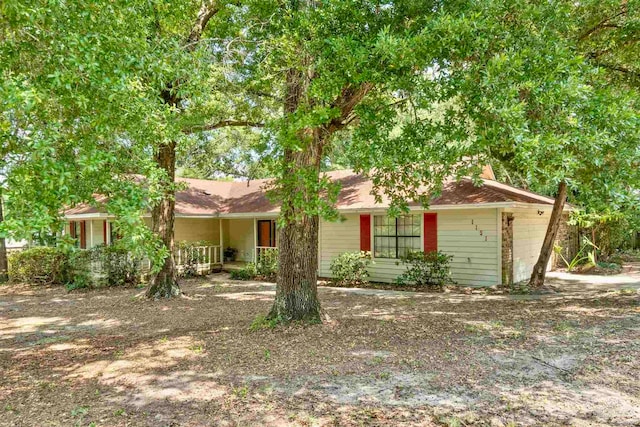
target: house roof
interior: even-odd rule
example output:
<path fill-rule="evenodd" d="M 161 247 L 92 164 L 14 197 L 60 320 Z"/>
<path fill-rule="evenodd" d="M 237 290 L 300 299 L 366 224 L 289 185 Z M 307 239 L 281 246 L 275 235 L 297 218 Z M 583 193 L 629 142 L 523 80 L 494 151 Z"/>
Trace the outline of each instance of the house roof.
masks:
<path fill-rule="evenodd" d="M 278 213 L 279 206 L 272 204 L 266 196 L 266 188 L 271 180 L 267 179 L 239 182 L 178 178 L 177 181 L 186 183 L 188 188 L 176 193 L 176 214 L 183 215 L 246 214 L 253 213 Z M 525 190 L 510 186 L 491 179 L 480 178 L 480 186 L 475 186 L 471 179 L 465 178 L 458 181 L 451 180 L 444 184 L 441 194 L 431 200 L 430 206 L 461 205 L 476 205 L 502 203 L 546 204 L 553 205 L 554 199 Z M 369 178 L 355 173 L 349 170 L 327 172 L 332 181 L 339 183 L 341 187 L 336 206 L 340 210 L 369 209 L 382 209 L 389 206 L 389 199 L 383 196 L 381 203 L 377 203 L 373 194 L 373 183 Z M 72 215 L 98 213 L 102 211 L 99 207 L 81 205 L 65 211 L 65 215 Z M 418 206 L 418 202 L 409 205 Z"/>

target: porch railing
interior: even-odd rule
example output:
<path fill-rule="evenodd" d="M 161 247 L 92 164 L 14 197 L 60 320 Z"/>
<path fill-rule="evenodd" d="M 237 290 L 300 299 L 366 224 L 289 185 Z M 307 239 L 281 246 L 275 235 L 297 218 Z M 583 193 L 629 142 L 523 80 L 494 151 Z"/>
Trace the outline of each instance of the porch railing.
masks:
<path fill-rule="evenodd" d="M 255 256 L 255 260 L 253 261 L 257 262 L 260 257 L 272 251 L 277 251 L 277 247 L 256 246 Z"/>
<path fill-rule="evenodd" d="M 199 274 L 210 272 L 213 266 L 218 265 L 222 263 L 222 253 L 220 245 L 213 245 L 209 246 L 203 246 L 180 248 L 174 250 L 174 259 L 177 270 L 182 271 L 188 265 L 194 265 Z M 141 261 L 141 269 L 148 272 L 151 268 L 151 263 L 149 259 L 146 258 Z"/>
<path fill-rule="evenodd" d="M 25 247 L 7 247 L 6 250 L 7 254 L 16 253 L 24 250 L 28 248 Z"/>
<path fill-rule="evenodd" d="M 201 273 L 210 271 L 213 265 L 221 264 L 221 248 L 218 244 L 214 246 L 202 246 L 182 248 L 178 248 L 174 253 L 174 258 L 176 266 L 179 270 L 184 268 L 187 264 L 195 265 L 197 272 Z"/>

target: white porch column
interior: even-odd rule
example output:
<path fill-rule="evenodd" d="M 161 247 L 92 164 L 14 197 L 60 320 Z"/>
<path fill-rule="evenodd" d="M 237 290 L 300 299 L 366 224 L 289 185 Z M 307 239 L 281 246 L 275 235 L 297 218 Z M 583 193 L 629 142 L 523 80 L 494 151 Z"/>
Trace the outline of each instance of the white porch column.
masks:
<path fill-rule="evenodd" d="M 257 227 L 257 218 L 254 217 L 253 222 L 254 245 L 254 263 L 257 263 L 257 248 L 258 244 Z"/>
<path fill-rule="evenodd" d="M 89 249 L 93 248 L 94 244 L 93 239 L 93 220 L 89 220 L 89 226 L 90 224 L 89 231 L 90 235 L 89 242 Z"/>
<path fill-rule="evenodd" d="M 218 221 L 219 219 L 219 238 L 220 252 L 219 254 L 221 262 L 221 265 L 224 265 L 224 250 L 223 229 L 222 220 L 219 216 Z"/>

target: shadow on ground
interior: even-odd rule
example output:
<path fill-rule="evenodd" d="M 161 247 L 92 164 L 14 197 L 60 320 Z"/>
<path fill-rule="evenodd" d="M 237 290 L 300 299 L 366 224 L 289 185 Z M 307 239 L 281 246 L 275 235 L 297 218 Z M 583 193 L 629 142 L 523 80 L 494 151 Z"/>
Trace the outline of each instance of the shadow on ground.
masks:
<path fill-rule="evenodd" d="M 0 411 L 0 425 L 211 425 L 508 425 L 637 425 L 640 421 L 640 379 L 636 358 L 640 351 L 640 305 L 637 291 L 632 286 L 594 286 L 557 282 L 566 289 L 563 293 L 525 298 L 497 295 L 431 294 L 320 288 L 321 300 L 328 319 L 323 325 L 282 327 L 250 331 L 251 320 L 268 311 L 274 292 L 273 284 L 230 281 L 226 275 L 185 281 L 186 298 L 164 301 L 143 301 L 141 289 L 107 289 L 67 294 L 62 288 L 0 287 Z"/>

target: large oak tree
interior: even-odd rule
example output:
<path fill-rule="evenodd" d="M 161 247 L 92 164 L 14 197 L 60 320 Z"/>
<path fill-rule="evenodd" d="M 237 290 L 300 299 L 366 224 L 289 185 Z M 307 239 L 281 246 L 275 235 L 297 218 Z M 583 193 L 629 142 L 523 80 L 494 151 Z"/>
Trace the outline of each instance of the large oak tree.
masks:
<path fill-rule="evenodd" d="M 9 206 L 15 220 L 6 227 L 28 231 L 59 222 L 60 211 L 65 206 L 94 202 L 95 192 L 107 196 L 106 210 L 117 216 L 116 225 L 132 250 L 144 250 L 151 256 L 155 267 L 148 293 L 149 297 L 169 297 L 179 293 L 173 258 L 173 237 L 176 149 L 188 142 L 223 127 L 254 125 L 249 119 L 250 112 L 258 110 L 259 100 L 250 99 L 228 75 L 239 72 L 246 57 L 233 29 L 238 27 L 224 16 L 228 1 L 179 2 L 151 1 L 117 2 L 55 2 L 30 6 L 20 2 L 9 1 L 2 4 L 3 24 L 2 63 L 3 87 L 10 101 L 22 94 L 30 94 L 31 103 L 14 102 L 7 110 L 7 135 L 28 148 L 21 161 L 10 169 Z M 143 225 L 139 214 L 151 210 L 153 239 Z M 227 52 L 238 49 L 234 65 Z M 131 178 L 134 173 L 144 175 L 144 182 Z M 223 14 L 217 27 L 211 20 Z M 32 208 L 41 205 L 46 213 Z"/>
<path fill-rule="evenodd" d="M 625 181 L 637 180 L 637 97 L 610 86 L 602 69 L 588 60 L 579 45 L 576 29 L 588 15 L 576 2 L 552 3 L 505 1 L 465 2 L 339 2 L 297 1 L 259 4 L 270 11 L 262 26 L 271 37 L 262 48 L 265 52 L 261 70 L 283 97 L 283 117 L 271 127 L 281 162 L 274 193 L 281 203 L 280 230 L 280 266 L 276 296 L 270 317 L 285 320 L 319 320 L 320 313 L 316 287 L 318 230 L 319 218 L 336 219 L 332 204 L 337 190 L 319 170 L 333 149 L 337 133 L 350 132 L 346 152 L 355 170 L 371 175 L 377 194 L 392 198 L 392 214 L 400 212 L 407 200 L 423 200 L 465 159 L 508 160 L 533 179 L 557 186 L 557 200 L 540 258 L 531 280 L 537 286 L 542 280 L 567 193 L 590 192 L 596 198 L 625 197 Z"/>
<path fill-rule="evenodd" d="M 469 137 L 466 122 L 450 114 L 452 107 L 446 106 L 455 96 L 439 90 L 439 79 L 447 78 L 442 71 L 450 54 L 446 48 L 458 38 L 453 27 L 439 32 L 433 30 L 439 25 L 445 26 L 450 13 L 462 16 L 467 6 L 463 4 L 448 4 L 436 1 L 395 1 L 383 3 L 372 1 L 298 1 L 253 3 L 247 8 L 248 37 L 263 41 L 255 51 L 261 61 L 254 78 L 282 100 L 282 117 L 269 123 L 268 130 L 272 136 L 270 153 L 278 158 L 272 195 L 281 205 L 279 224 L 279 268 L 276 295 L 269 317 L 282 321 L 320 321 L 321 311 L 317 295 L 318 233 L 320 218 L 335 220 L 338 215 L 333 207 L 338 189 L 321 170 L 334 149 L 339 135 L 343 154 L 357 172 L 368 174 L 373 181 L 377 195 L 392 198 L 391 214 L 399 214 L 412 199 L 424 202 L 461 161 L 460 148 Z M 437 103 L 439 114 L 432 114 Z"/>

